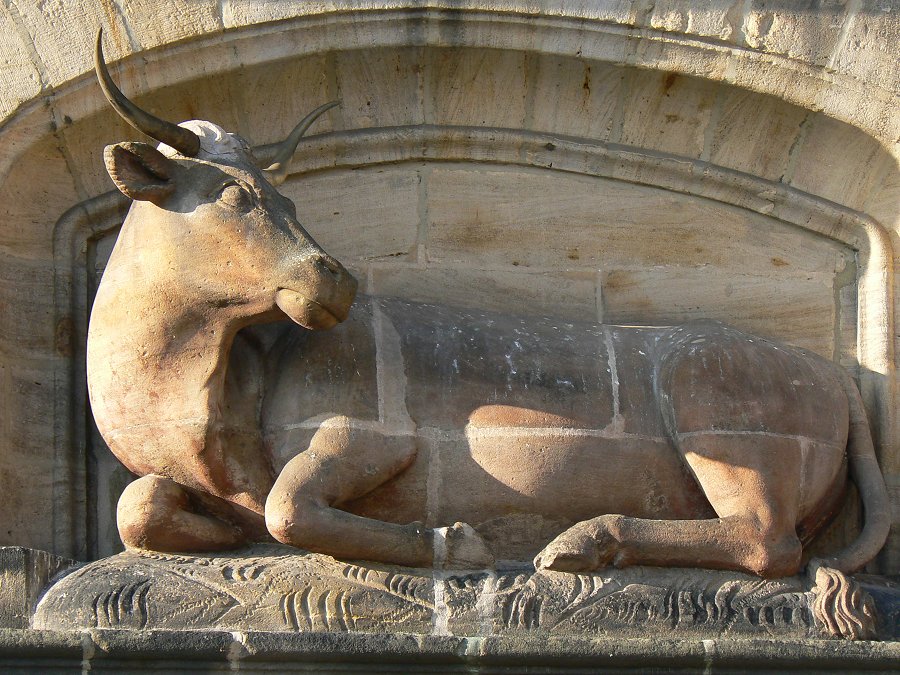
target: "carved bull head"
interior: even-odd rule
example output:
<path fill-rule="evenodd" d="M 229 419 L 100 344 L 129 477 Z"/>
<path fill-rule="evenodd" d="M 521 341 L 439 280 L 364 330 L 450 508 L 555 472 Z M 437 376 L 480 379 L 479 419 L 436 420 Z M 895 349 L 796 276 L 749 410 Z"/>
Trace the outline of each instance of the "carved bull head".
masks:
<path fill-rule="evenodd" d="M 178 266 L 177 283 L 209 311 L 226 311 L 247 318 L 269 314 L 276 306 L 295 322 L 310 329 L 327 329 L 346 318 L 356 291 L 356 281 L 341 264 L 322 250 L 298 222 L 294 204 L 273 188 L 285 180 L 288 164 L 302 136 L 318 116 L 338 103 L 333 101 L 312 111 L 278 147 L 268 168 L 259 168 L 246 141 L 208 121 L 191 121 L 176 125 L 153 116 L 128 100 L 112 81 L 102 54 L 102 30 L 97 37 L 94 65 L 105 96 L 115 110 L 134 127 L 161 143 L 158 147 L 138 142 L 123 142 L 105 147 L 104 156 L 107 170 L 120 191 L 134 201 L 119 240 L 159 254 L 155 261 Z"/>

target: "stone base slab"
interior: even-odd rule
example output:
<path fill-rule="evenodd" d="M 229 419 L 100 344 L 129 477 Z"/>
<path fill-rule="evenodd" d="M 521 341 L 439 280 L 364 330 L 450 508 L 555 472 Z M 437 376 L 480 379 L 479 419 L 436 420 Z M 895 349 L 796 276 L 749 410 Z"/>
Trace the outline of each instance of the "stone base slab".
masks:
<path fill-rule="evenodd" d="M 260 545 L 240 552 L 205 556 L 127 552 L 86 565 L 56 583 L 41 600 L 32 621 L 33 628 L 66 631 L 90 629 L 258 631 L 276 633 L 400 633 L 485 639 L 497 636 L 528 639 L 530 635 L 584 639 L 608 637 L 663 640 L 768 639 L 821 639 L 829 637 L 811 615 L 812 595 L 808 581 L 802 577 L 768 580 L 733 572 L 643 567 L 603 570 L 596 574 L 574 574 L 540 571 L 522 564 L 495 571 L 443 572 L 343 562 L 330 557 L 275 545 Z M 877 632 L 881 640 L 897 639 L 900 590 L 890 584 L 865 583 L 876 603 L 880 619 Z"/>
<path fill-rule="evenodd" d="M 608 637 L 497 636 L 484 638 L 401 634 L 90 630 L 62 631 L 0 629 L 0 670 L 5 673 L 29 672 L 60 673 L 79 669 L 83 672 L 312 672 L 400 673 L 421 672 L 462 673 L 592 673 L 644 672 L 665 673 L 704 672 L 708 673 L 781 672 L 895 672 L 900 659 L 900 643 L 755 639 L 742 640 L 624 639 Z"/>

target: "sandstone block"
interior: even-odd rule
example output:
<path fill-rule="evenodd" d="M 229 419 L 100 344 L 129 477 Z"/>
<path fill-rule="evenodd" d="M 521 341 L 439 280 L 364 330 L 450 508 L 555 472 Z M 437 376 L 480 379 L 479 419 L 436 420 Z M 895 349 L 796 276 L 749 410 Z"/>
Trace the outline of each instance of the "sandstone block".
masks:
<path fill-rule="evenodd" d="M 665 72 L 637 70 L 630 71 L 622 94 L 624 110 L 620 138 L 612 137 L 622 143 L 690 157 L 699 158 L 704 151 L 706 131 L 715 99 L 715 89 L 711 84 L 700 79 Z"/>
<path fill-rule="evenodd" d="M 383 264 L 373 267 L 372 274 L 373 287 L 369 290 L 376 296 L 392 296 L 425 303 L 435 303 L 487 311 L 510 312 L 575 320 L 597 319 L 599 314 L 597 303 L 597 274 L 589 271 L 530 271 L 526 269 L 505 269 L 495 270 L 435 265 L 423 267 Z"/>
<path fill-rule="evenodd" d="M 415 170 L 405 166 L 392 167 L 374 167 L 349 172 L 345 170 L 296 177 L 285 184 L 281 191 L 295 202 L 299 219 L 318 243 L 331 254 L 351 266 L 356 262 L 387 257 L 405 258 L 415 251 L 418 228 L 418 191 L 419 179 Z M 345 182 L 352 177 L 353 189 L 347 190 Z"/>
<path fill-rule="evenodd" d="M 896 2 L 881 0 L 862 0 L 857 10 L 847 19 L 850 23 L 846 31 L 846 37 L 840 42 L 832 56 L 831 63 L 838 72 L 845 73 L 861 81 L 868 82 L 893 92 L 900 90 L 900 70 L 897 63 L 896 45 L 897 37 L 900 32 L 900 19 Z"/>
<path fill-rule="evenodd" d="M 345 128 L 352 129 L 423 124 L 424 120 L 421 86 L 423 51 L 416 49 L 339 52 L 334 56 L 339 89 L 338 96 L 343 102 L 339 111 Z"/>
<path fill-rule="evenodd" d="M 568 135 L 607 141 L 617 118 L 617 102 L 623 91 L 623 71 L 607 64 L 545 55 L 535 58 L 537 73 L 533 80 L 531 128 L 551 134 Z"/>
<path fill-rule="evenodd" d="M 878 141 L 847 124 L 819 114 L 812 119 L 793 160 L 794 167 L 790 177 L 791 186 L 842 204 L 853 209 L 861 209 L 871 193 L 877 191 L 889 173 L 897 173 L 897 161 L 887 153 Z"/>
<path fill-rule="evenodd" d="M 750 47 L 774 54 L 779 54 L 815 65 L 825 65 L 839 41 L 843 24 L 847 19 L 847 11 L 851 3 L 841 0 L 817 11 L 797 11 L 775 0 L 751 0 L 749 11 L 744 21 L 745 41 Z"/>
<path fill-rule="evenodd" d="M 50 261 L 52 257 L 52 239 L 53 225 L 62 214 L 79 201 L 81 197 L 56 139 L 51 137 L 32 145 L 26 153 L 15 157 L 9 171 L 3 175 L 0 187 L 0 201 L 4 206 L 4 226 L 0 232 L 0 251 L 10 255 L 31 260 Z M 21 170 L 30 165 L 33 170 Z"/>
<path fill-rule="evenodd" d="M 790 152 L 802 130 L 802 126 L 810 113 L 804 109 L 752 92 L 735 88 L 722 90 L 719 115 L 713 127 L 709 150 L 709 159 L 713 163 L 772 180 L 779 181 L 788 169 Z"/>
<path fill-rule="evenodd" d="M 0 547 L 0 628 L 25 628 L 30 627 L 30 620 L 40 595 L 52 579 L 61 572 L 75 565 L 74 561 L 58 557 L 42 551 L 19 547 Z"/>
<path fill-rule="evenodd" d="M 517 170 L 471 170 L 436 168 L 428 180 L 428 259 L 444 263 L 464 261 L 469 265 L 578 269 L 642 268 L 663 265 L 728 267 L 735 272 L 758 273 L 762 270 L 788 269 L 792 275 L 834 271 L 840 260 L 841 247 L 826 239 L 781 224 L 773 219 L 715 202 L 611 180 L 554 173 L 541 173 Z"/>
<path fill-rule="evenodd" d="M 733 40 L 740 31 L 742 19 L 742 3 L 736 0 L 714 0 L 699 6 L 680 0 L 663 0 L 653 3 L 649 18 L 649 25 L 658 30 L 673 33 L 684 33 L 690 35 L 698 35 L 723 40 Z"/>
<path fill-rule="evenodd" d="M 102 26 L 108 43 L 107 57 L 112 61 L 132 51 L 137 46 L 131 44 L 125 23 L 121 15 L 105 2 L 87 3 L 59 0 L 37 3 L 26 0 L 15 0 L 9 4 L 11 11 L 17 12 L 30 37 L 43 70 L 43 77 L 48 86 L 54 87 L 92 69 L 92 50 L 80 48 L 73 49 L 73 45 L 92 45 L 96 36 L 97 27 Z"/>
<path fill-rule="evenodd" d="M 37 96 L 42 88 L 41 75 L 37 67 L 32 61 L 26 43 L 16 29 L 16 23 L 9 9 L 5 8 L 0 13 L 0 61 L 0 90 L 4 91 L 0 103 L 0 119 L 9 115 L 21 104 Z"/>
<path fill-rule="evenodd" d="M 524 125 L 527 88 L 525 73 L 527 55 L 521 52 L 502 52 L 486 49 L 437 49 L 428 51 L 430 59 L 428 66 L 430 77 L 426 91 L 426 120 L 431 123 L 459 126 L 476 126 L 518 128 Z M 495 105 L 502 100 L 502 105 Z"/>
<path fill-rule="evenodd" d="M 255 145 L 280 142 L 303 117 L 318 106 L 337 97 L 334 84 L 328 76 L 325 55 L 316 54 L 310 56 L 294 58 L 287 62 L 278 62 L 244 68 L 236 78 L 237 82 L 233 90 L 239 98 L 244 126 L 239 132 Z M 340 126 L 343 109 L 329 111 L 318 119 L 306 134 L 310 136 L 329 132 Z"/>
<path fill-rule="evenodd" d="M 220 3 L 215 0 L 175 0 L 164 3 L 155 2 L 151 0 L 130 0 L 122 5 L 122 10 L 132 32 L 139 43 L 141 49 L 148 49 L 180 40 L 221 30 L 223 26 L 219 12 Z"/>
<path fill-rule="evenodd" d="M 753 334 L 772 337 L 807 348 L 828 358 L 833 356 L 836 311 L 831 277 L 825 274 L 804 278 L 790 277 L 779 278 L 774 269 L 769 276 L 737 275 L 733 272 L 711 268 L 660 268 L 646 271 L 609 271 L 603 284 L 604 316 L 606 322 L 627 324 L 637 322 L 661 325 L 681 323 L 692 319 L 709 318 L 724 321 Z"/>

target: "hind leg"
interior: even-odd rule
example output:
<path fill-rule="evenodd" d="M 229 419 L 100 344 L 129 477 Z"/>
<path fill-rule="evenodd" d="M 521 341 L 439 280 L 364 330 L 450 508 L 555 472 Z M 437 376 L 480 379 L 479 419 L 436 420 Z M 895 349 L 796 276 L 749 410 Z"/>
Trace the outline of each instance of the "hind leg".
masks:
<path fill-rule="evenodd" d="M 655 520 L 609 515 L 578 523 L 551 542 L 535 559 L 536 568 L 583 572 L 592 571 L 611 564 L 621 567 L 634 564 L 732 569 L 769 577 L 787 576 L 798 572 L 801 555 L 801 545 L 796 533 L 801 475 L 800 443 L 796 438 L 761 434 L 710 432 L 681 435 L 678 440 L 681 451 L 719 518 L 704 520 Z"/>
<path fill-rule="evenodd" d="M 240 528 L 212 515 L 198 512 L 198 496 L 170 479 L 154 475 L 147 475 L 128 485 L 119 500 L 117 508 L 117 523 L 121 539 L 127 547 L 169 552 L 194 552 L 226 550 L 238 547 L 246 542 L 247 538 Z M 217 498 L 207 497 L 201 501 L 208 502 Z M 227 510 L 228 506 L 223 503 L 219 510 Z"/>

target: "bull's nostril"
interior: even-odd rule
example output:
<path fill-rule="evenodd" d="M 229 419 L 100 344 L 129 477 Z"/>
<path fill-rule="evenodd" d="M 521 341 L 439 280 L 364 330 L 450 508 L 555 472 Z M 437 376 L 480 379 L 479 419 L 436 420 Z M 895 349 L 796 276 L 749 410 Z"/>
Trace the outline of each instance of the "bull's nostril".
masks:
<path fill-rule="evenodd" d="M 316 263 L 327 271 L 336 278 L 341 278 L 342 269 L 339 263 L 332 259 L 324 257 L 320 257 L 316 259 Z"/>

